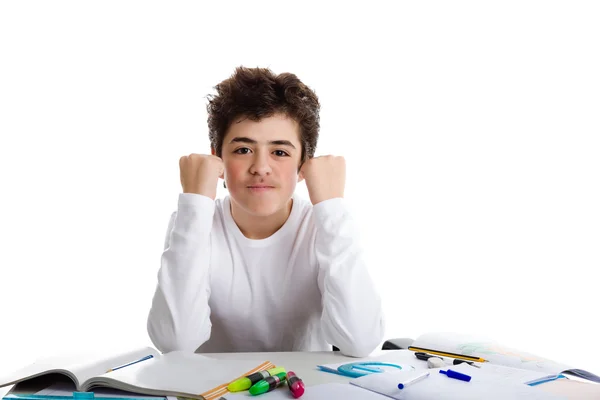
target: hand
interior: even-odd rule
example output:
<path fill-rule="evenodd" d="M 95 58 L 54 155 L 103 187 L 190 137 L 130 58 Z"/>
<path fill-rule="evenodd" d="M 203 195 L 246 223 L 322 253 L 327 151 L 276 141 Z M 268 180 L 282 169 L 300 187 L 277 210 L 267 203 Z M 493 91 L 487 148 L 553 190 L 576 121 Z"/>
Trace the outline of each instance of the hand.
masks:
<path fill-rule="evenodd" d="M 344 196 L 345 180 L 346 170 L 345 159 L 340 156 L 327 155 L 308 159 L 301 168 L 300 174 L 301 178 L 305 179 L 311 202 L 314 205 L 325 200 Z"/>
<path fill-rule="evenodd" d="M 179 162 L 180 170 L 180 177 L 182 188 L 184 193 L 193 193 L 203 195 L 215 199 L 217 187 L 218 179 L 223 178 L 224 170 L 224 164 L 221 158 L 213 155 L 195 154 L 181 157 Z"/>

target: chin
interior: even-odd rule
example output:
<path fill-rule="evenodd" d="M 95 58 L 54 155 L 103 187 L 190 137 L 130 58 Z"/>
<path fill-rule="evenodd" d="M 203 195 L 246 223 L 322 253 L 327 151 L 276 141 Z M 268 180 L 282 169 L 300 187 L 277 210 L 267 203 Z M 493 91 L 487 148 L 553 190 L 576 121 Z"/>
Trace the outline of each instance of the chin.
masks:
<path fill-rule="evenodd" d="M 285 206 L 289 198 L 287 197 L 282 197 L 280 193 L 272 193 L 268 195 L 255 196 L 255 195 L 236 194 L 235 196 L 230 192 L 231 197 L 235 200 L 236 203 L 248 213 L 257 216 L 262 216 L 264 217 L 269 216 L 275 213 Z"/>

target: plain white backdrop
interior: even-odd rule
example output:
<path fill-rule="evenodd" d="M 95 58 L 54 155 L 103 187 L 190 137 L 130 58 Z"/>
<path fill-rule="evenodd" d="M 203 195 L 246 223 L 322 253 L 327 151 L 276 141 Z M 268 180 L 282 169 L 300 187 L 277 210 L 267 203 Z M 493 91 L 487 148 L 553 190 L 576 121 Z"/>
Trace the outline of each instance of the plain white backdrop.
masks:
<path fill-rule="evenodd" d="M 357 218 L 371 272 L 383 298 L 387 320 L 387 337 L 415 337 L 429 331 L 449 331 L 488 335 L 503 344 L 600 373 L 597 317 L 599 302 L 597 275 L 600 262 L 600 10 L 597 2 L 548 1 L 363 3 L 205 2 L 52 1 L 48 2 L 0 2 L 0 374 L 43 356 L 92 346 L 101 351 L 150 344 L 145 323 L 155 286 L 166 227 L 180 191 L 178 161 L 182 154 L 209 151 L 206 121 L 206 95 L 238 65 L 269 67 L 275 72 L 294 72 L 319 95 L 322 105 L 322 128 L 317 154 L 344 155 L 348 166 L 346 196 Z"/>

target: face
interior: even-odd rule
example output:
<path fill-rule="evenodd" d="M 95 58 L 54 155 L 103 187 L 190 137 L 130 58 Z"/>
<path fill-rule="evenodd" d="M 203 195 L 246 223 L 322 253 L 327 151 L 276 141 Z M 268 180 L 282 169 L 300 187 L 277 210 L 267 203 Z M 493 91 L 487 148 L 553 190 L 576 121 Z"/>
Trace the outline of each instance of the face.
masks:
<path fill-rule="evenodd" d="M 299 125 L 293 120 L 283 115 L 274 115 L 258 122 L 244 119 L 239 122 L 234 122 L 224 138 L 221 157 L 224 163 L 224 177 L 228 190 L 233 201 L 246 212 L 255 216 L 269 216 L 285 207 L 294 192 L 297 183 L 300 179 L 298 173 L 302 151 L 299 135 Z"/>

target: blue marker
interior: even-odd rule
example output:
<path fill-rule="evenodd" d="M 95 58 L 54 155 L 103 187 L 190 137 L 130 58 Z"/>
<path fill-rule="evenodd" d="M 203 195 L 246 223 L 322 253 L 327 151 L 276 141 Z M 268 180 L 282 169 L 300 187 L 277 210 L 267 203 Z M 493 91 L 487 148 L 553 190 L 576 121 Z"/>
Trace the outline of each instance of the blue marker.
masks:
<path fill-rule="evenodd" d="M 449 369 L 446 371 L 440 370 L 439 373 L 444 374 L 450 378 L 451 378 L 463 381 L 468 382 L 471 380 L 471 376 L 455 371 Z"/>

